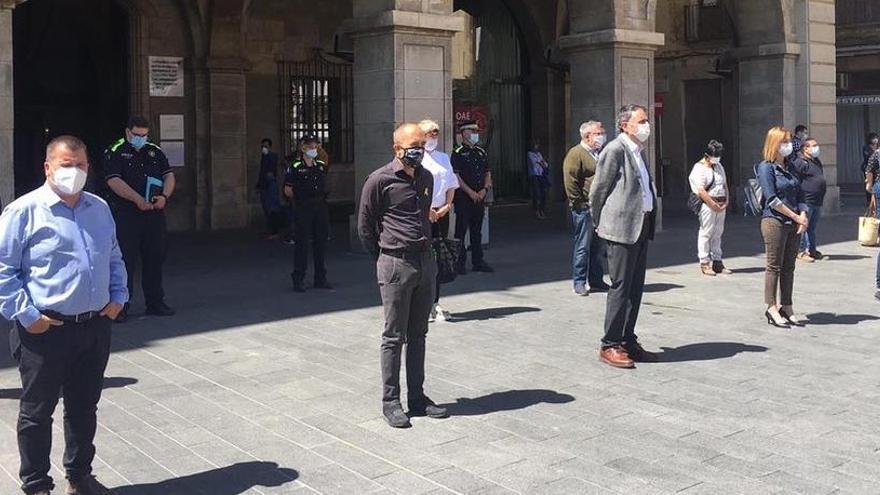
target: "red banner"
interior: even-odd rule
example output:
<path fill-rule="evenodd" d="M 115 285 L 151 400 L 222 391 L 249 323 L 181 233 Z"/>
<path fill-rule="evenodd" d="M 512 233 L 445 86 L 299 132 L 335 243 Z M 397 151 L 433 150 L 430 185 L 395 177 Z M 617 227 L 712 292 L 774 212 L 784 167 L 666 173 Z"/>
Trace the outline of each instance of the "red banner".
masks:
<path fill-rule="evenodd" d="M 454 104 L 455 124 L 455 133 L 458 134 L 458 127 L 464 123 L 471 121 L 476 122 L 480 129 L 480 133 L 484 135 L 489 135 L 489 111 L 488 106 L 471 104 Z"/>

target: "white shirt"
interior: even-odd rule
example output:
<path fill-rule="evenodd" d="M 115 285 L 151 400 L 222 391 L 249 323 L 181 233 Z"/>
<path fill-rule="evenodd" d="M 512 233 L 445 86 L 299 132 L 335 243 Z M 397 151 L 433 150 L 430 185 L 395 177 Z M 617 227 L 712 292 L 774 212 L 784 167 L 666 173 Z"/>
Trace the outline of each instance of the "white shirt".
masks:
<path fill-rule="evenodd" d="M 709 196 L 714 198 L 727 197 L 726 174 L 723 167 L 720 163 L 716 165 L 711 170 L 702 160 L 694 164 L 692 171 L 689 176 L 689 184 L 693 193 L 699 195 L 699 191 L 704 190 L 711 182 L 712 186 L 708 191 Z M 712 179 L 714 174 L 714 184 Z"/>
<path fill-rule="evenodd" d="M 439 208 L 446 205 L 446 194 L 450 190 L 459 188 L 459 182 L 454 172 L 453 172 L 449 155 L 436 150 L 432 152 L 426 152 L 422 161 L 422 166 L 432 174 L 434 180 L 432 200 L 431 208 Z"/>
<path fill-rule="evenodd" d="M 627 135 L 623 134 L 627 146 L 634 156 L 640 172 L 640 181 L 643 198 L 643 203 L 642 207 L 644 212 L 649 212 L 653 211 L 653 202 L 654 198 L 653 191 L 653 186 L 645 163 L 641 153 L 642 147 Z"/>

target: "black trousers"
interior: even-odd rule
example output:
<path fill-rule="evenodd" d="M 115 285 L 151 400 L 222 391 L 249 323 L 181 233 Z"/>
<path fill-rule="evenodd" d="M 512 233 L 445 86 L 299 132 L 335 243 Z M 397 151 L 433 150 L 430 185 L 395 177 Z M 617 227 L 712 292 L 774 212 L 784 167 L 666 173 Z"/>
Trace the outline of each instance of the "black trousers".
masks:
<path fill-rule="evenodd" d="M 642 231 L 637 241 L 633 244 L 622 244 L 606 240 L 606 245 L 609 273 L 611 280 L 611 287 L 607 295 L 605 323 L 605 334 L 602 340 L 602 346 L 607 347 L 621 345 L 625 346 L 637 342 L 638 338 L 635 332 L 644 287 L 647 262 L 649 220 L 646 216 L 644 221 Z"/>
<path fill-rule="evenodd" d="M 383 389 L 382 404 L 392 404 L 400 400 L 400 369 L 403 350 L 406 343 L 406 369 L 408 400 L 410 404 L 424 398 L 423 386 L 425 377 L 425 341 L 428 330 L 428 319 L 434 296 L 434 288 L 436 280 L 436 262 L 430 248 L 422 251 L 399 257 L 381 253 L 377 261 L 377 278 L 383 305 L 385 320 L 380 352 Z"/>
<path fill-rule="evenodd" d="M 455 239 L 464 240 L 466 234 L 469 234 L 472 266 L 480 266 L 483 262 L 482 235 L 482 226 L 485 213 L 485 207 L 484 203 L 475 203 L 468 198 L 460 198 L 455 201 L 456 222 L 455 229 Z M 461 259 L 460 264 L 464 265 L 466 261 L 466 253 Z"/>
<path fill-rule="evenodd" d="M 163 277 L 163 267 L 168 248 L 166 222 L 164 213 L 155 211 L 149 212 L 143 212 L 127 207 L 121 207 L 114 211 L 118 240 L 128 275 L 128 286 L 129 294 L 133 294 L 134 280 L 137 267 L 141 265 L 141 282 L 146 306 L 154 306 L 164 302 Z"/>
<path fill-rule="evenodd" d="M 432 239 L 436 239 L 440 238 L 444 239 L 448 237 L 450 220 L 449 219 L 449 214 L 445 215 L 435 223 L 432 224 Z M 436 304 L 439 300 L 440 292 L 439 269 L 438 274 L 435 278 L 436 282 L 435 287 L 434 303 Z"/>
<path fill-rule="evenodd" d="M 62 389 L 64 397 L 64 426 L 65 448 L 63 462 L 67 478 L 76 480 L 91 474 L 95 454 L 96 410 L 102 392 L 103 378 L 109 355 L 112 323 L 107 317 L 97 317 L 85 323 L 66 323 L 62 326 L 52 327 L 45 334 L 31 335 L 18 323 L 10 332 L 10 350 L 19 367 L 22 384 L 22 391 L 17 428 L 17 436 L 21 462 L 20 475 L 25 493 L 52 488 L 54 484 L 49 474 L 53 416 Z"/>
<path fill-rule="evenodd" d="M 325 201 L 318 202 L 307 202 L 297 203 L 294 210 L 294 228 L 295 234 L 293 279 L 300 282 L 304 280 L 307 269 L 308 259 L 308 245 L 311 241 L 314 267 L 314 279 L 316 283 L 326 280 L 325 249 L 329 231 L 329 210 Z"/>
<path fill-rule="evenodd" d="M 547 179 L 543 176 L 530 176 L 529 179 L 532 198 L 532 206 L 534 210 L 542 212 L 545 210 L 546 205 L 547 187 Z"/>

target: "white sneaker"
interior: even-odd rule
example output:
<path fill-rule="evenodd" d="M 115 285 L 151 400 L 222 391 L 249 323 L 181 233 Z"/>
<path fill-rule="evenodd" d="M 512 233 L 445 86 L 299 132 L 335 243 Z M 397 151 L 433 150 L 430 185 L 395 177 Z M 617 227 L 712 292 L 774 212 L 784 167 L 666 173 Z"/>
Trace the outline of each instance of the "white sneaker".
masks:
<path fill-rule="evenodd" d="M 433 305 L 429 314 L 428 322 L 431 323 L 435 322 L 437 317 L 437 304 Z"/>
<path fill-rule="evenodd" d="M 436 319 L 440 321 L 450 321 L 451 317 L 450 313 L 442 308 L 439 304 L 435 304 L 433 308 L 434 310 Z"/>

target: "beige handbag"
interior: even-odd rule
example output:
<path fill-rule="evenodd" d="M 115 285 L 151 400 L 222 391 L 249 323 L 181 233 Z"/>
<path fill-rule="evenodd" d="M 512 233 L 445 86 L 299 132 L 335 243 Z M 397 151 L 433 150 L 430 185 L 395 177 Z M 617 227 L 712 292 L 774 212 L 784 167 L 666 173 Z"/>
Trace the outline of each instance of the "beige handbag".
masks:
<path fill-rule="evenodd" d="M 880 245 L 880 219 L 876 218 L 875 210 L 870 208 L 866 211 L 865 216 L 859 217 L 859 234 L 858 238 L 859 242 L 862 246 L 876 246 Z"/>

